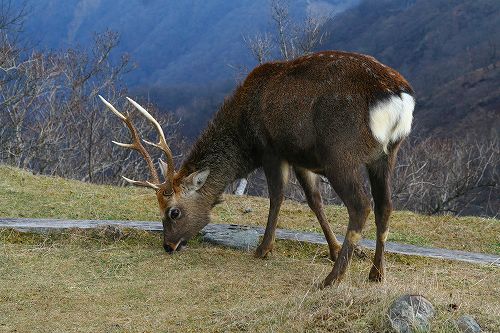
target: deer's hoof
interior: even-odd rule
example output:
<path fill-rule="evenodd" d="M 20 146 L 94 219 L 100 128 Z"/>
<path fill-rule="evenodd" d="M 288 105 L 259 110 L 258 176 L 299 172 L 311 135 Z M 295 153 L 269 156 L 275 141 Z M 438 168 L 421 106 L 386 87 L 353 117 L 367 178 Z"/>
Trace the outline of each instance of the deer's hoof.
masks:
<path fill-rule="evenodd" d="M 322 290 L 326 288 L 339 283 L 340 281 L 340 279 L 338 279 L 329 275 L 324 280 L 320 282 L 316 282 L 315 285 L 316 289 Z"/>
<path fill-rule="evenodd" d="M 372 282 L 382 282 L 384 279 L 384 269 L 382 268 L 377 268 L 374 266 L 373 265 L 370 271 L 368 279 Z"/>
<path fill-rule="evenodd" d="M 262 244 L 258 246 L 254 254 L 254 257 L 259 258 L 266 258 L 268 254 L 272 252 L 273 247 L 271 246 L 263 246 Z"/>

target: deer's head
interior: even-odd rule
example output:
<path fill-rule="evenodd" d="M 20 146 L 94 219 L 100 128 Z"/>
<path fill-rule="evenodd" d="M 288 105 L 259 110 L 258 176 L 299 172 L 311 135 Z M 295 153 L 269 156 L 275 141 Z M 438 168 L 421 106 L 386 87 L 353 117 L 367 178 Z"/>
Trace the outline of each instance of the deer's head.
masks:
<path fill-rule="evenodd" d="M 151 157 L 142 144 L 137 130 L 129 118 L 118 111 L 101 96 L 99 96 L 106 106 L 125 123 L 131 133 L 132 143 L 128 144 L 113 141 L 116 145 L 138 151 L 146 161 L 151 174 L 151 179 L 147 181 L 137 181 L 122 176 L 126 181 L 134 185 L 151 188 L 156 191 L 156 195 L 163 224 L 163 248 L 170 253 L 183 247 L 188 240 L 197 234 L 210 220 L 210 212 L 212 205 L 206 202 L 200 192 L 210 173 L 209 169 L 199 170 L 187 175 L 182 175 L 175 172 L 172 153 L 167 143 L 161 125 L 143 107 L 131 99 L 127 98 L 154 126 L 159 136 L 159 143 L 154 143 L 146 140 L 142 141 L 162 150 L 166 158 L 166 162 L 160 159 L 159 164 L 164 181 L 161 181 Z"/>

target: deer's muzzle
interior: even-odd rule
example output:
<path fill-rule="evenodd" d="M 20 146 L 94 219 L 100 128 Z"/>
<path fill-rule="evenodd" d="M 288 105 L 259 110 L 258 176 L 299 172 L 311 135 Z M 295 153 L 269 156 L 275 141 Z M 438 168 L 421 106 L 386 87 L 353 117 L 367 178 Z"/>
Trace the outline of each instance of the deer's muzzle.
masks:
<path fill-rule="evenodd" d="M 187 241 L 186 241 L 182 239 L 177 242 L 178 243 L 164 242 L 163 246 L 166 252 L 171 254 L 172 253 L 175 251 L 180 251 L 186 244 L 187 246 Z"/>

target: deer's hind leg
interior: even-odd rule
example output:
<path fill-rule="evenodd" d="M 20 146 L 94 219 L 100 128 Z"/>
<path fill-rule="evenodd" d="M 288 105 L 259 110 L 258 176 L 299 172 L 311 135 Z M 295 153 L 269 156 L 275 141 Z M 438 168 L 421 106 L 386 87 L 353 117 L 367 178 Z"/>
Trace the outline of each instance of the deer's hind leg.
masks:
<path fill-rule="evenodd" d="M 389 218 L 392 211 L 391 188 L 391 178 L 396 156 L 398 145 L 389 151 L 389 155 L 385 155 L 376 161 L 367 166 L 374 203 L 375 220 L 377 229 L 377 234 L 375 255 L 372 267 L 369 274 L 369 280 L 379 282 L 383 280 L 385 272 L 384 257 L 384 250 L 385 244 L 388 234 L 389 222 Z"/>
<path fill-rule="evenodd" d="M 270 202 L 270 205 L 268 219 L 262 242 L 255 251 L 255 257 L 263 258 L 267 256 L 268 253 L 272 251 L 275 239 L 275 231 L 277 224 L 279 211 L 284 198 L 283 189 L 288 180 L 289 170 L 289 166 L 287 162 L 279 159 L 275 156 L 266 156 L 263 161 L 263 167 L 267 182 Z"/>
<path fill-rule="evenodd" d="M 332 231 L 324 213 L 321 195 L 319 188 L 319 183 L 320 179 L 318 175 L 306 169 L 295 166 L 294 168 L 296 176 L 303 189 L 309 206 L 316 216 L 323 231 L 328 244 L 331 259 L 335 261 L 341 248 L 341 244 L 340 244 Z"/>
<path fill-rule="evenodd" d="M 327 175 L 331 185 L 343 202 L 347 208 L 349 216 L 349 222 L 347 232 L 341 249 L 337 259 L 331 272 L 323 282 L 323 286 L 327 286 L 335 282 L 339 282 L 344 276 L 352 257 L 357 244 L 361 238 L 361 233 L 370 210 L 370 202 L 363 188 L 362 176 L 359 168 L 348 165 L 338 165 L 328 171 Z"/>

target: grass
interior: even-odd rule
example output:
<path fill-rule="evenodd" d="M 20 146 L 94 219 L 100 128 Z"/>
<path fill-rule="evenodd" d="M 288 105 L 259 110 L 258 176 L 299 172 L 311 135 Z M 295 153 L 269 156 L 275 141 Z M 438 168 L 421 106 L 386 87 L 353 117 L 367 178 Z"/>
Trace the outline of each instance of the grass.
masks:
<path fill-rule="evenodd" d="M 454 332 L 453 319 L 464 313 L 472 314 L 486 328 L 493 332 L 500 328 L 500 285 L 498 268 L 445 262 L 392 255 L 388 256 L 388 279 L 382 284 L 369 283 L 366 279 L 370 264 L 369 260 L 356 260 L 352 264 L 345 281 L 339 287 L 317 291 L 313 283 L 324 277 L 331 267 L 324 255 L 326 249 L 322 246 L 280 242 L 276 253 L 268 260 L 255 259 L 248 253 L 210 246 L 192 241 L 188 249 L 172 256 L 162 252 L 160 235 L 128 230 L 118 241 L 99 231 L 76 231 L 46 235 L 21 234 L 11 230 L 0 231 L 0 331 L 32 332 L 36 331 L 55 332 L 79 331 L 83 332 L 252 331 L 279 331 L 387 332 L 388 328 L 386 314 L 391 301 L 404 293 L 424 294 L 435 305 L 438 313 L 432 324 L 434 332 Z M 458 305 L 458 310 L 449 312 L 450 304 Z"/>
<path fill-rule="evenodd" d="M 100 186 L 55 177 L 35 176 L 26 171 L 0 165 L 0 216 L 9 217 L 44 217 L 80 219 L 159 220 L 156 199 L 150 190 L 130 187 Z M 487 253 L 500 254 L 500 220 L 474 217 L 436 216 L 427 216 L 405 211 L 395 211 L 391 217 L 389 240 L 422 246 L 431 246 Z M 221 223 L 265 225 L 267 218 L 268 200 L 264 198 L 225 196 L 225 202 L 214 209 L 213 222 Z M 287 200 L 280 211 L 279 227 L 300 230 L 322 232 L 314 215 L 306 205 Z M 325 206 L 326 214 L 336 234 L 345 234 L 348 219 L 346 209 L 340 206 Z M 372 213 L 367 221 L 364 237 L 374 239 L 375 235 L 374 217 Z M 252 208 L 250 213 L 244 214 L 245 208 Z"/>
<path fill-rule="evenodd" d="M 84 231 L 78 230 L 42 235 L 0 230 L 0 332 L 176 332 L 220 331 L 277 332 L 329 331 L 340 332 L 388 332 L 387 309 L 392 301 L 404 293 L 424 294 L 435 306 L 438 312 L 432 323 L 432 332 L 456 332 L 452 321 L 465 313 L 473 315 L 487 331 L 500 331 L 500 270 L 496 267 L 460 263 L 387 254 L 387 280 L 380 285 L 366 282 L 371 259 L 357 259 L 352 263 L 345 280 L 340 286 L 321 291 L 316 290 L 314 283 L 322 279 L 331 269 L 324 246 L 279 241 L 274 254 L 267 260 L 256 259 L 249 253 L 207 245 L 196 240 L 191 241 L 187 250 L 168 256 L 161 250 L 161 235 L 131 230 L 115 233 L 104 230 Z M 0 216 L 156 220 L 157 214 L 154 199 L 150 192 L 138 189 L 91 185 L 57 178 L 34 176 L 28 172 L 0 165 Z M 399 241 L 488 252 L 498 251 L 498 221 L 478 218 L 428 217 L 406 212 L 396 212 L 393 221 L 393 233 Z M 236 198 L 230 196 L 214 211 L 214 221 L 222 223 L 264 224 L 267 202 L 258 198 Z M 282 212 L 279 226 L 304 230 L 319 230 L 313 216 L 304 205 L 287 202 Z M 342 207 L 327 207 L 327 214 L 337 232 L 343 232 L 347 219 Z M 474 235 L 476 230 L 485 230 L 464 243 L 454 233 Z M 253 212 L 242 214 L 246 207 L 252 208 Z M 433 225 L 433 232 L 420 230 Z M 373 232 L 371 225 L 366 234 L 369 238 Z"/>

